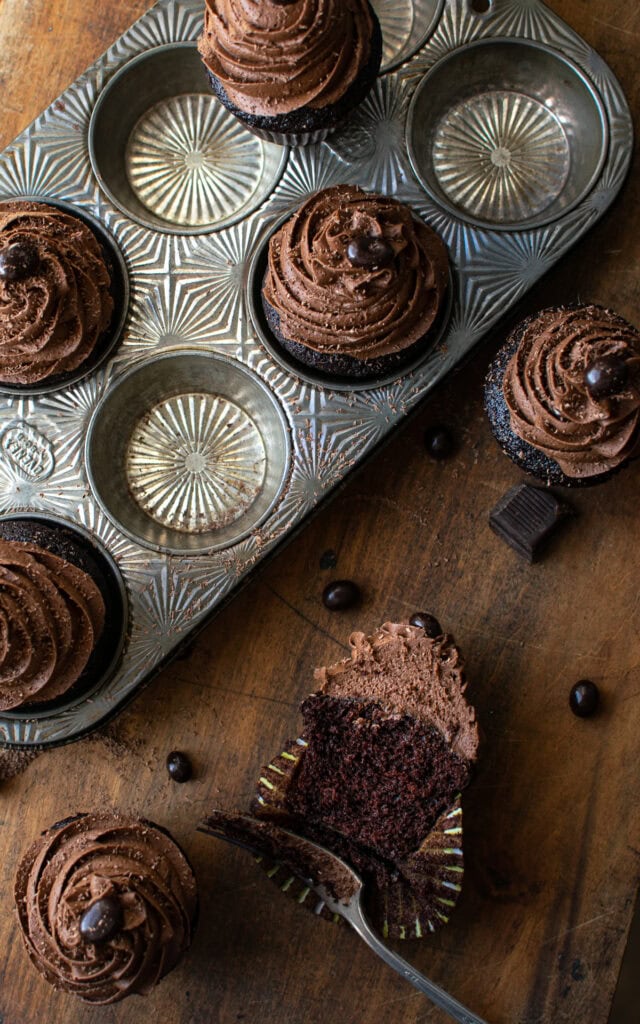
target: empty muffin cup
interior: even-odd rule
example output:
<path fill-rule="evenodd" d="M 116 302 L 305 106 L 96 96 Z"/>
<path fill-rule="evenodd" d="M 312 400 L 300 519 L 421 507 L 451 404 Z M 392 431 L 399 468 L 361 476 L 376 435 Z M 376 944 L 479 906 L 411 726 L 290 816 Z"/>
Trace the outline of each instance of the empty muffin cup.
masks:
<path fill-rule="evenodd" d="M 125 644 L 128 616 L 128 603 L 123 581 L 114 559 L 89 532 L 54 515 L 25 511 L 0 518 L 0 540 L 21 542 L 54 556 L 57 561 L 50 567 L 52 580 L 56 579 L 56 565 L 60 565 L 60 559 L 89 576 L 98 589 L 107 612 L 102 629 L 82 672 L 74 683 L 54 700 L 41 701 L 35 696 L 23 705 L 0 712 L 3 718 L 36 720 L 55 715 L 86 700 L 111 678 L 120 661 Z M 78 583 L 73 576 L 71 592 Z"/>
<path fill-rule="evenodd" d="M 414 172 L 431 198 L 455 216 L 476 225 L 500 229 L 536 228 L 565 214 L 589 194 L 602 168 L 608 149 L 608 125 L 602 101 L 594 85 L 574 63 L 544 45 L 517 39 L 494 39 L 475 42 L 454 51 L 437 63 L 422 79 L 411 102 L 407 124 L 407 145 Z"/>
<path fill-rule="evenodd" d="M 89 153 L 94 172 L 103 189 L 116 206 L 135 221 L 152 230 L 189 235 L 212 231 L 244 219 L 269 196 L 284 169 L 288 151 L 260 139 L 242 127 L 211 93 L 195 43 L 188 42 L 163 45 L 136 56 L 114 74 L 97 100 L 89 126 Z"/>
<path fill-rule="evenodd" d="M 152 549 L 192 555 L 231 546 L 257 528 L 274 508 L 287 478 L 290 462 L 289 426 L 283 411 L 262 380 L 242 365 L 226 357 L 193 350 L 165 353 L 130 370 L 112 385 L 94 412 L 87 435 L 86 460 L 90 483 L 105 512 L 127 536 Z"/>

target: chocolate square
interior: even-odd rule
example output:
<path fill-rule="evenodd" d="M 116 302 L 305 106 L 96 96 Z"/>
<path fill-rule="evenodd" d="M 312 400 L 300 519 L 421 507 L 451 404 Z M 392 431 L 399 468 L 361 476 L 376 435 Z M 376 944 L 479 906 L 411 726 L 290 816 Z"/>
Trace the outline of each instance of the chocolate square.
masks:
<path fill-rule="evenodd" d="M 531 563 L 536 560 L 553 532 L 564 519 L 575 514 L 574 509 L 563 501 L 559 500 L 552 491 L 527 484 L 521 484 L 511 488 L 500 500 L 491 512 L 489 518 L 490 528 L 520 555 Z"/>

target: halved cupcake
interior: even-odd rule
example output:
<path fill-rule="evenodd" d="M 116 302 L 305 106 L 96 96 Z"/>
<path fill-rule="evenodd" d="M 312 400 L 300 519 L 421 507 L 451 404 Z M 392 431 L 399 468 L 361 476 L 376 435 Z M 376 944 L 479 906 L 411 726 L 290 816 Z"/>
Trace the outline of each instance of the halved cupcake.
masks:
<path fill-rule="evenodd" d="M 251 812 L 260 822 L 275 824 L 321 844 L 352 866 L 364 880 L 368 914 L 385 937 L 420 938 L 446 922 L 461 890 L 463 872 L 461 791 L 469 781 L 478 750 L 478 729 L 474 709 L 466 702 L 464 674 L 459 653 L 450 636 L 428 637 L 421 627 L 388 623 L 370 637 L 358 632 L 351 637 L 351 658 L 315 672 L 321 687 L 302 704 L 304 726 L 299 738 L 288 743 L 262 770 Z M 299 865 L 305 851 L 296 849 L 288 838 L 286 849 L 278 850 L 278 836 L 258 835 L 268 854 L 261 863 L 271 878 L 285 891 L 317 913 L 317 900 L 291 873 L 313 878 L 313 865 Z M 251 842 L 244 820 L 217 812 L 207 824 L 241 838 L 243 828 Z"/>

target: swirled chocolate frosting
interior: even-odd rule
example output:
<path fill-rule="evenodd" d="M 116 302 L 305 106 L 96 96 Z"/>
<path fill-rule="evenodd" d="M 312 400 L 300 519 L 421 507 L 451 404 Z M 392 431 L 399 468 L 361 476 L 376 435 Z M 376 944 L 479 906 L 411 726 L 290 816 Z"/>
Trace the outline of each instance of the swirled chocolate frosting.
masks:
<path fill-rule="evenodd" d="M 366 0 L 297 0 L 287 3 L 279 3 L 272 0 L 206 0 L 204 30 L 197 44 L 208 69 L 222 84 L 230 100 L 240 109 L 254 115 L 275 116 L 305 107 L 325 107 L 337 102 L 347 91 L 369 59 L 373 25 L 372 16 Z"/>
<path fill-rule="evenodd" d="M 438 730 L 449 747 L 462 759 L 471 762 L 476 761 L 479 738 L 475 709 L 465 700 L 466 683 L 463 664 L 459 649 L 447 633 L 431 639 L 422 628 L 402 623 L 387 622 L 371 635 L 355 631 L 350 637 L 351 656 L 333 665 L 315 669 L 315 679 L 320 685 L 319 692 L 324 696 L 377 701 L 386 713 L 397 716 L 408 715 Z"/>
<path fill-rule="evenodd" d="M 0 381 L 7 384 L 32 385 L 56 375 L 74 370 L 86 360 L 111 321 L 114 304 L 109 291 L 110 277 L 97 239 L 84 223 L 68 213 L 47 204 L 21 201 L 0 202 L 0 256 L 18 242 L 36 253 L 34 268 L 25 276 L 14 280 L 0 279 Z"/>
<path fill-rule="evenodd" d="M 503 383 L 503 393 L 510 415 L 511 428 L 516 435 L 555 461 L 567 477 L 586 478 L 611 470 L 627 459 L 638 447 L 640 412 L 640 390 L 635 382 L 640 365 L 640 333 L 621 317 L 594 304 L 575 308 L 556 308 L 545 310 L 521 326 L 518 348 L 507 365 Z M 626 385 L 614 396 L 595 398 L 586 386 L 585 375 L 590 365 L 615 356 L 625 363 L 629 371 Z"/>
<path fill-rule="evenodd" d="M 148 821 L 104 813 L 78 816 L 49 829 L 28 849 L 17 871 L 15 895 L 20 923 L 30 959 L 51 984 L 95 1004 L 111 1004 L 133 993 L 145 994 L 178 963 L 191 942 L 197 907 L 197 890 L 193 871 L 181 850 L 166 832 Z M 118 930 L 103 941 L 88 941 L 80 930 L 83 916 L 98 900 L 115 901 L 121 912 Z"/>
<path fill-rule="evenodd" d="M 425 336 L 437 317 L 447 287 L 448 257 L 444 244 L 433 230 L 414 218 L 409 208 L 394 199 L 370 193 L 350 185 L 340 185 L 315 193 L 271 238 L 263 295 L 278 314 L 283 335 L 316 351 L 343 354 L 363 361 L 402 351 Z M 391 251 L 391 260 L 379 266 L 354 265 L 347 254 L 351 242 L 361 239 L 383 240 Z"/>
<path fill-rule="evenodd" d="M 105 606 L 99 589 L 91 577 L 78 567 L 39 547 L 25 542 L 0 540 L 0 709 L 5 710 L 33 702 L 49 701 L 62 695 L 77 681 L 86 665 L 104 626 Z"/>

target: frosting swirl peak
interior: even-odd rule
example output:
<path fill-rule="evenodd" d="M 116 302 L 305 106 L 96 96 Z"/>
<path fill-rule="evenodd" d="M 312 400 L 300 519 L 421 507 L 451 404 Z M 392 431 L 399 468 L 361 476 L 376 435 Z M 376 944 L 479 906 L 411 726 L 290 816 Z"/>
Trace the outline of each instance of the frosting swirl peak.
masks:
<path fill-rule="evenodd" d="M 640 388 L 637 382 L 640 371 L 640 333 L 621 317 L 609 310 L 593 305 L 571 308 L 546 309 L 521 325 L 517 349 L 507 364 L 503 384 L 503 393 L 510 415 L 511 428 L 516 435 L 555 461 L 567 477 L 586 478 L 611 470 L 627 459 L 637 447 L 640 421 Z M 587 372 L 592 365 L 605 364 L 613 358 L 620 360 L 629 371 L 618 394 L 596 397 L 588 383 Z"/>
<path fill-rule="evenodd" d="M 437 233 L 415 218 L 408 207 L 392 198 L 365 192 L 356 186 L 340 185 L 313 194 L 271 238 L 263 296 L 279 315 L 283 334 L 315 351 L 344 354 L 362 361 L 400 352 L 425 336 L 438 315 L 447 285 L 448 259 L 446 248 Z M 380 240 L 392 251 L 390 259 L 367 265 L 349 259 L 350 242 L 365 238 Z"/>
<path fill-rule="evenodd" d="M 222 84 L 229 99 L 240 109 L 254 115 L 275 116 L 305 107 L 315 108 L 329 106 L 342 98 L 369 60 L 373 23 L 367 0 L 298 0 L 286 4 L 265 0 L 206 0 L 204 30 L 197 44 L 207 68 Z"/>
<path fill-rule="evenodd" d="M 0 202 L 0 255 L 18 244 L 23 250 L 33 254 L 31 272 L 9 279 L 0 277 L 0 383 L 30 385 L 59 374 L 74 370 L 86 360 L 111 321 L 114 305 L 109 289 L 110 277 L 98 242 L 92 231 L 79 219 L 62 210 L 47 204 L 23 201 Z"/>
<path fill-rule="evenodd" d="M 51 827 L 29 848 L 19 867 L 14 891 L 23 935 L 31 960 L 53 986 L 66 990 L 93 1004 L 111 1004 L 133 993 L 145 994 L 178 963 L 191 941 L 197 907 L 196 883 L 190 866 L 181 850 L 166 832 L 148 821 L 104 813 L 79 816 Z M 99 943 L 85 940 L 79 927 L 84 914 L 97 900 L 117 901 L 122 909 L 117 932 Z"/>

